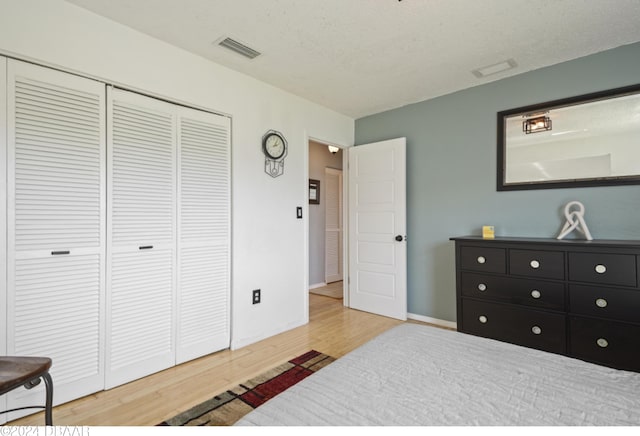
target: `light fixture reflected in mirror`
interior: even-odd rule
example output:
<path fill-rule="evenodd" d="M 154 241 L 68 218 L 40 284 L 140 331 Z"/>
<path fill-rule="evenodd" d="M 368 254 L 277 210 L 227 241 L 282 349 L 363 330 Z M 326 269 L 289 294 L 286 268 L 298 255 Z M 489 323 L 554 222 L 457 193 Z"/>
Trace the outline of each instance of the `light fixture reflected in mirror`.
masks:
<path fill-rule="evenodd" d="M 523 131 L 527 134 L 535 133 L 545 131 L 552 130 L 552 123 L 551 119 L 547 116 L 542 115 L 542 116 L 527 118 L 523 122 Z"/>
<path fill-rule="evenodd" d="M 329 145 L 328 148 L 328 149 L 332 154 L 336 154 L 339 150 L 339 148 L 334 146 Z"/>

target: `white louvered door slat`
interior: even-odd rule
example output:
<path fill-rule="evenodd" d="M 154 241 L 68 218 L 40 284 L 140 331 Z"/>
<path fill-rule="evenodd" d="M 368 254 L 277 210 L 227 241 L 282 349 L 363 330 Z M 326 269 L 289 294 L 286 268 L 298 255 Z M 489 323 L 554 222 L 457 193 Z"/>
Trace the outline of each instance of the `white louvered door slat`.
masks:
<path fill-rule="evenodd" d="M 343 279 L 342 265 L 343 261 L 342 224 L 342 171 L 329 168 L 325 168 L 325 173 L 325 279 L 325 283 L 331 283 Z"/>
<path fill-rule="evenodd" d="M 51 372 L 55 387 L 54 404 L 58 404 L 104 389 L 104 369 L 105 203 L 105 85 L 98 82 L 11 60 L 8 66 L 8 207 L 8 243 L 7 354 L 51 357 L 53 362 Z M 12 408 L 43 403 L 44 387 L 39 386 L 31 390 L 17 390 L 8 395 L 8 407 Z M 25 413 L 11 414 L 12 419 Z"/>
<path fill-rule="evenodd" d="M 109 89 L 108 187 L 109 197 L 108 243 L 109 251 L 107 283 L 107 351 L 106 388 L 113 387 L 172 366 L 175 360 L 176 215 L 176 109 L 174 105 L 125 91 Z"/>
<path fill-rule="evenodd" d="M 230 181 L 230 120 L 225 117 L 180 107 L 178 136 L 179 152 L 179 258 L 177 340 L 177 362 L 180 363 L 228 347 L 230 342 Z"/>

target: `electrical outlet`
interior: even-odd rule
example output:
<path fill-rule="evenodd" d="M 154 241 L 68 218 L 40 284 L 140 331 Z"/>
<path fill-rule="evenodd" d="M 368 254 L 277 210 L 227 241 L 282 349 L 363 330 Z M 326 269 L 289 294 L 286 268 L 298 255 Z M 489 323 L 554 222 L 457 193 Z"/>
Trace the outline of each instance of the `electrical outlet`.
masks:
<path fill-rule="evenodd" d="M 252 295 L 252 304 L 257 304 L 261 302 L 261 290 L 259 289 L 255 289 L 257 290 L 253 290 Z"/>

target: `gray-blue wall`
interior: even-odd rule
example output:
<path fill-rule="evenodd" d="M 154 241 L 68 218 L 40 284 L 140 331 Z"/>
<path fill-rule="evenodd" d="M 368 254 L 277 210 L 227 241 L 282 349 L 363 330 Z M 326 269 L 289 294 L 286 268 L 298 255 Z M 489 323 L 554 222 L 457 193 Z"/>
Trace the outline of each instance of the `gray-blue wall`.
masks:
<path fill-rule="evenodd" d="M 495 225 L 497 236 L 556 237 L 564 222 L 563 209 L 567 201 L 578 200 L 585 204 L 587 225 L 595 239 L 640 239 L 640 186 L 626 186 L 497 192 L 496 187 L 496 115 L 498 111 L 624 86 L 640 83 L 640 43 L 637 43 L 486 84 L 437 98 L 359 119 L 355 123 L 356 145 L 399 137 L 407 137 L 408 309 L 410 313 L 451 321 L 455 321 L 455 290 L 454 249 L 450 237 L 481 233 L 481 225 Z"/>

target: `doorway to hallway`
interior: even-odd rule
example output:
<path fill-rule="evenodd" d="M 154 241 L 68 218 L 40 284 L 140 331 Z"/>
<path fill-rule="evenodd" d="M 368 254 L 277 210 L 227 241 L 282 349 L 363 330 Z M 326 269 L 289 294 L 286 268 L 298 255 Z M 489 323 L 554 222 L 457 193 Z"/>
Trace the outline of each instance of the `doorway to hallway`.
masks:
<path fill-rule="evenodd" d="M 328 145 L 310 139 L 309 144 L 309 178 L 311 184 L 314 188 L 309 197 L 309 280 L 308 287 L 310 292 L 323 293 L 330 292 L 335 295 L 335 289 L 339 288 L 340 298 L 342 298 L 344 237 L 343 226 L 343 208 L 342 181 L 343 149 L 329 150 Z M 320 290 L 330 286 L 329 289 Z"/>

